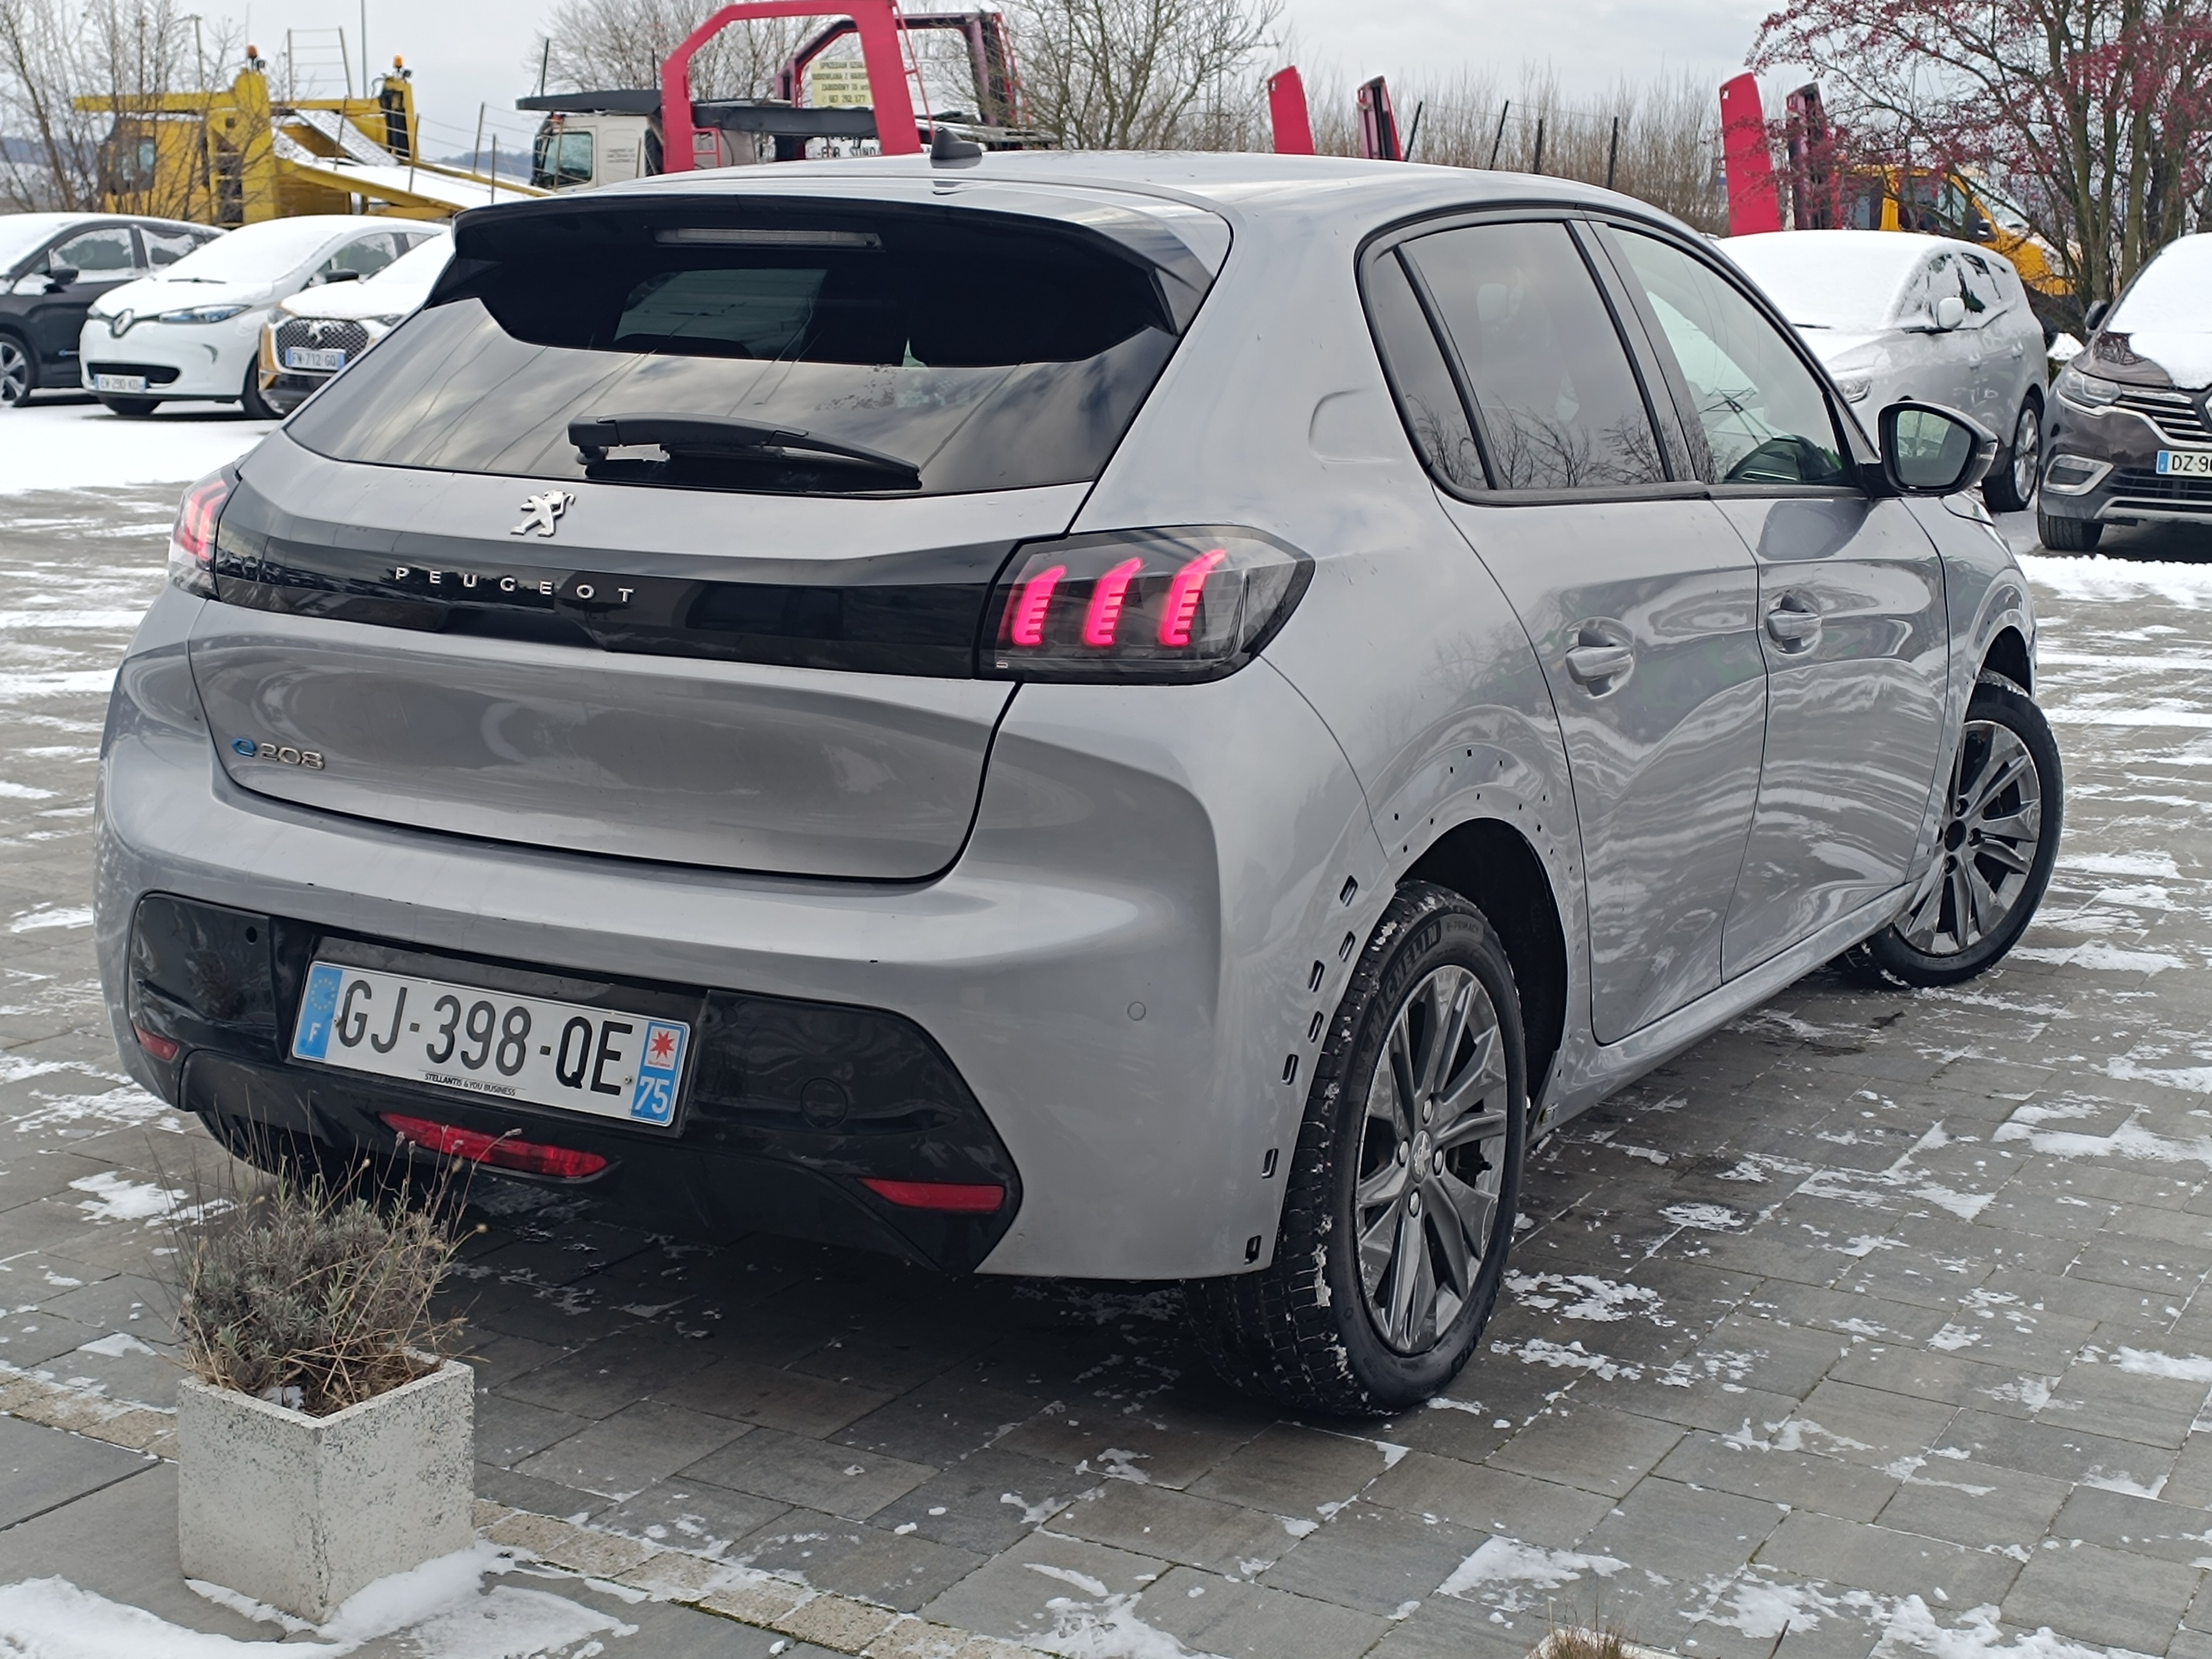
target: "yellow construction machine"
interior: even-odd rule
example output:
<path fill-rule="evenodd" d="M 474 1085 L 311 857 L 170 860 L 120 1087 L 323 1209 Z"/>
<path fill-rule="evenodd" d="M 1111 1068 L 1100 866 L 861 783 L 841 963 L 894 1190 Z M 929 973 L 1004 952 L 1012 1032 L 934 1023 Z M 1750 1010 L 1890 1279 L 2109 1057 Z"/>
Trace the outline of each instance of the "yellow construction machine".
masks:
<path fill-rule="evenodd" d="M 100 150 L 102 204 L 106 210 L 229 226 L 295 215 L 357 212 L 425 220 L 444 220 L 466 208 L 547 193 L 542 190 L 422 158 L 410 74 L 397 57 L 373 96 L 283 100 L 271 96 L 266 61 L 250 46 L 245 64 L 228 88 L 210 91 L 79 99 L 76 108 L 115 118 Z"/>

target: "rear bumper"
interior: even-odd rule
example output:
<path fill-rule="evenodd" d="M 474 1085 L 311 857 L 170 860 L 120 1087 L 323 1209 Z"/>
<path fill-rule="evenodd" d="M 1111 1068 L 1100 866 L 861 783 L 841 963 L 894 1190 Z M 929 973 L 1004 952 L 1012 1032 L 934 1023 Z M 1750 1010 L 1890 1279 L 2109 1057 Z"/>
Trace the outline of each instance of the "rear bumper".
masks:
<path fill-rule="evenodd" d="M 386 1113 L 604 1158 L 605 1166 L 580 1179 L 538 1178 L 482 1169 L 471 1178 L 477 1189 L 518 1184 L 592 1202 L 610 1216 L 652 1231 L 713 1241 L 757 1230 L 893 1252 L 951 1273 L 972 1270 L 1003 1235 L 1020 1206 L 1019 1176 L 971 1094 L 925 1035 L 906 1020 L 876 1011 L 653 985 L 549 983 L 531 968 L 443 957 L 427 960 L 398 945 L 338 935 L 295 919 L 230 909 L 156 894 L 142 898 L 133 916 L 123 1000 L 129 1025 L 176 1056 L 159 1060 L 139 1042 L 165 1100 L 204 1117 L 234 1146 L 273 1132 L 405 1160 L 430 1158 L 395 1133 Z M 288 1040 L 307 967 L 319 955 L 519 991 L 559 990 L 610 1008 L 683 1019 L 694 1034 L 684 1109 L 665 1129 L 471 1097 L 292 1060 Z M 1000 1202 L 988 1213 L 951 1213 L 891 1203 L 862 1183 L 866 1179 L 999 1188 Z"/>
<path fill-rule="evenodd" d="M 907 884 L 779 878 L 666 865 L 400 829 L 242 791 L 216 763 L 184 644 L 201 603 L 170 588 L 155 605 L 119 675 L 103 749 L 95 910 L 102 976 L 125 1063 L 147 1085 L 180 1097 L 130 1032 L 131 928 L 142 898 L 164 893 L 425 952 L 626 982 L 881 1010 L 923 1031 L 973 1097 L 1019 1181 L 1019 1206 L 978 1266 L 988 1273 L 1158 1279 L 1231 1273 L 1267 1260 L 1325 1008 L 1340 994 L 1348 895 L 1377 879 L 1381 849 L 1343 754 L 1308 705 L 1265 662 L 1212 684 L 1166 688 L 1024 687 L 1001 726 L 969 843 L 941 878 Z M 823 1176 L 793 1157 L 734 1148 L 630 1187 L 738 1229 L 819 1231 L 753 1194 L 761 1180 L 811 1193 Z M 307 1103 L 330 1123 L 361 1121 L 336 1084 L 317 1082 Z M 481 1126 L 441 1091 L 439 1118 Z"/>

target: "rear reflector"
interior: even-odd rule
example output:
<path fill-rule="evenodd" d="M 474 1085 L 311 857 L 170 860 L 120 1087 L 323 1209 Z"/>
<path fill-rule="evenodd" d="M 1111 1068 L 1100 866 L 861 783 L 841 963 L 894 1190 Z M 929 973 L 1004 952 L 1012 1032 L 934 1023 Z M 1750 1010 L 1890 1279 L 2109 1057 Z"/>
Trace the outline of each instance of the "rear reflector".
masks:
<path fill-rule="evenodd" d="M 182 1045 L 178 1040 L 156 1034 L 134 1024 L 133 1033 L 140 1046 L 153 1057 L 165 1063 L 173 1061 L 180 1053 Z"/>
<path fill-rule="evenodd" d="M 1004 1188 L 1000 1185 L 908 1181 L 864 1177 L 861 1183 L 882 1198 L 902 1207 L 951 1212 L 982 1214 L 995 1212 L 1004 1202 Z"/>
<path fill-rule="evenodd" d="M 595 1174 L 607 1166 L 609 1160 L 599 1154 L 520 1140 L 510 1135 L 498 1136 L 405 1115 L 381 1113 L 382 1121 L 400 1138 L 426 1149 L 490 1166 L 562 1178 L 577 1178 Z"/>

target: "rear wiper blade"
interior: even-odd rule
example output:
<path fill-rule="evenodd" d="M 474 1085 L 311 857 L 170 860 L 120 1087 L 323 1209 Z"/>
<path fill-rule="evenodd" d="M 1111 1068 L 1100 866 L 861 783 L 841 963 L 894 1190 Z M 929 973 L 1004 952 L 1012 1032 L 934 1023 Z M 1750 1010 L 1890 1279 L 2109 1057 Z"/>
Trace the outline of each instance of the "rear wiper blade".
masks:
<path fill-rule="evenodd" d="M 569 423 L 567 437 L 587 462 L 603 459 L 609 448 L 635 445 L 657 445 L 671 453 L 745 454 L 757 452 L 786 451 L 826 456 L 896 475 L 919 486 L 920 469 L 915 463 L 889 453 L 813 435 L 806 432 L 735 417 L 650 412 L 577 417 Z"/>

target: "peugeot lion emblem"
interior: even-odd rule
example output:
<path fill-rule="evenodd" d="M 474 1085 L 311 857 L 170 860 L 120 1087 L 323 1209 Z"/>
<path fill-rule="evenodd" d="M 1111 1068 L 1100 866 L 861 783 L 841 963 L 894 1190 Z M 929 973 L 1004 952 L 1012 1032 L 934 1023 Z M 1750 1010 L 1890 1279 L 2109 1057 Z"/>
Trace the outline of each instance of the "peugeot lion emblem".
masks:
<path fill-rule="evenodd" d="M 521 536 L 534 532 L 543 537 L 550 538 L 556 534 L 558 520 L 575 500 L 568 492 L 555 490 L 528 495 L 521 504 L 522 510 L 529 516 L 509 530 L 511 535 Z"/>

